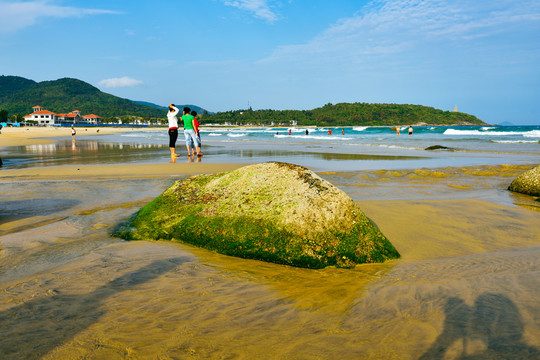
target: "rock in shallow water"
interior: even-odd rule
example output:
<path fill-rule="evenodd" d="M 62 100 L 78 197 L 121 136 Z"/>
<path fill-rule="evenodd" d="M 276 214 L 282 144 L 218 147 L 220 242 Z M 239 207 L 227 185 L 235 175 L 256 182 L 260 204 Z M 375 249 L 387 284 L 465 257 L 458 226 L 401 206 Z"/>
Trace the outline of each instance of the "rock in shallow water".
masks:
<path fill-rule="evenodd" d="M 361 211 L 350 197 L 306 168 L 286 163 L 270 162 L 246 166 L 231 172 L 214 175 L 199 175 L 175 182 L 170 188 L 138 212 L 133 219 L 129 230 L 118 232 L 118 236 L 128 239 L 167 240 L 177 240 L 213 250 L 223 254 L 255 259 L 301 267 L 318 268 L 333 266 L 349 268 L 361 263 L 381 262 L 399 257 L 399 253 L 386 238 Z"/>
<path fill-rule="evenodd" d="M 527 171 L 516 178 L 511 184 L 508 189 L 509 190 L 515 192 L 521 193 L 534 196 L 540 196 L 540 165 L 532 169 Z"/>
<path fill-rule="evenodd" d="M 423 150 L 445 150 L 454 151 L 454 149 L 445 146 L 439 145 L 435 145 L 427 147 Z"/>

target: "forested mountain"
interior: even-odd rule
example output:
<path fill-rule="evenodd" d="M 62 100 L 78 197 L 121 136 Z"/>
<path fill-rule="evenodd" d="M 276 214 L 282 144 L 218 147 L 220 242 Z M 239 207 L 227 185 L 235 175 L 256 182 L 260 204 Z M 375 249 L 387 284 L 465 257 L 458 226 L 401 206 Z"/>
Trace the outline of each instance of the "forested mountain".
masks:
<path fill-rule="evenodd" d="M 418 105 L 347 103 L 340 103 L 334 105 L 330 104 L 311 110 L 261 110 L 253 111 L 252 109 L 223 112 L 205 116 L 203 119 L 205 123 L 254 124 L 268 124 L 272 122 L 277 125 L 289 125 L 291 121 L 296 121 L 298 125 L 341 126 L 374 125 L 406 125 L 423 123 L 437 125 L 448 125 L 452 124 L 469 125 L 481 125 L 486 124 L 473 115 L 457 112 L 443 111 L 435 108 Z"/>
<path fill-rule="evenodd" d="M 118 97 L 102 92 L 94 86 L 80 80 L 71 78 L 64 78 L 53 81 L 38 82 L 15 76 L 0 76 L 0 109 L 5 109 L 9 111 L 10 115 L 17 114 L 25 115 L 31 113 L 33 106 L 39 105 L 50 111 L 58 113 L 66 113 L 77 109 L 84 114 L 96 114 L 104 118 L 116 116 L 137 116 L 145 118 L 165 118 L 166 112 L 160 109 Z"/>

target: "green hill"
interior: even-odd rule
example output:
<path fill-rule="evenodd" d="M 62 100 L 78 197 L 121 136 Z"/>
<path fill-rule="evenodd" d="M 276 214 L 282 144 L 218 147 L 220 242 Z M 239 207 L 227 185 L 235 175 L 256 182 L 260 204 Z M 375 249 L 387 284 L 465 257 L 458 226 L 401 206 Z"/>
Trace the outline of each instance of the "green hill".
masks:
<path fill-rule="evenodd" d="M 195 105 L 185 104 L 187 105 L 178 105 L 178 103 L 175 103 L 175 107 L 176 106 L 181 110 L 185 107 L 189 107 L 190 109 L 195 111 L 199 114 L 211 113 L 205 109 Z M 165 106 L 158 105 L 153 103 L 142 101 L 135 101 L 136 103 L 153 107 L 161 110 L 165 112 L 169 109 Z"/>
<path fill-rule="evenodd" d="M 48 110 L 59 113 L 66 113 L 77 109 L 84 114 L 96 114 L 102 117 L 122 116 L 127 115 L 145 117 L 164 118 L 165 114 L 163 110 L 118 97 L 102 92 L 95 87 L 83 81 L 71 78 L 64 78 L 53 81 L 38 82 L 15 76 L 0 76 L 0 109 L 6 109 L 11 114 L 18 114 L 25 115 L 31 113 L 33 106 L 39 105 Z"/>
<path fill-rule="evenodd" d="M 277 125 L 290 125 L 291 121 L 296 121 L 298 125 L 339 126 L 354 126 L 363 125 L 378 126 L 406 125 L 423 123 L 433 125 L 485 125 L 486 123 L 472 115 L 459 112 L 444 111 L 430 107 L 418 105 L 386 104 L 348 103 L 330 104 L 311 110 L 261 110 L 253 111 L 252 109 L 223 112 L 205 116 L 202 120 L 206 123 L 224 123 L 244 125 L 248 124 L 259 125 L 268 124 L 272 122 Z"/>

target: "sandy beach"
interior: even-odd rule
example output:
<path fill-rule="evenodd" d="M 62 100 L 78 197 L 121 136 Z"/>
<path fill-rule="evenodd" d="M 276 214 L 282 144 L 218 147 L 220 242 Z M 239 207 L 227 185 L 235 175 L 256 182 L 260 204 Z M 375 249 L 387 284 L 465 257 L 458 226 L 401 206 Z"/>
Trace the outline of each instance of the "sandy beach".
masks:
<path fill-rule="evenodd" d="M 319 175 L 348 193 L 402 254 L 401 259 L 381 264 L 365 264 L 350 270 L 337 269 L 309 270 L 228 257 L 180 243 L 162 242 L 127 242 L 111 237 L 113 230 L 168 187 L 174 180 L 193 174 L 229 171 L 243 165 L 240 161 L 215 163 L 203 159 L 201 163 L 164 159 L 146 163 L 96 163 L 0 168 L 0 328 L 8 330 L 0 341 L 0 359 L 69 359 L 73 358 L 136 359 L 251 359 L 255 356 L 262 359 L 407 359 L 540 358 L 540 208 L 534 198 L 506 192 L 510 180 L 535 164 L 521 164 L 445 167 L 437 169 L 318 171 Z M 0 136 L 0 154 L 9 148 L 71 140 L 70 129 L 38 128 L 7 129 Z M 126 129 L 100 129 L 99 136 L 126 133 Z"/>
<path fill-rule="evenodd" d="M 4 127 L 0 136 L 0 146 L 16 146 L 42 144 L 52 143 L 55 140 L 51 138 L 65 137 L 71 139 L 71 127 L 41 127 L 33 126 L 31 127 Z M 96 127 L 90 127 L 86 128 L 82 127 L 76 127 L 76 137 L 83 138 L 86 136 L 100 134 L 102 135 L 123 133 L 131 131 L 135 131 L 135 128 Z M 158 131 L 164 129 L 158 128 L 149 128 L 144 131 Z"/>

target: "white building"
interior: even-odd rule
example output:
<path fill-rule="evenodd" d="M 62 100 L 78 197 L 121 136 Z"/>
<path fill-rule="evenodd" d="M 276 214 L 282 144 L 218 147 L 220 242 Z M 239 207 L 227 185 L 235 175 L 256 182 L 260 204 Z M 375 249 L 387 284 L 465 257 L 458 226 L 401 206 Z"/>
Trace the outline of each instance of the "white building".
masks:
<path fill-rule="evenodd" d="M 24 119 L 27 120 L 37 121 L 39 125 L 46 124 L 44 125 L 52 124 L 56 123 L 57 118 L 56 114 L 47 110 L 45 110 L 40 106 L 34 106 L 33 108 L 34 112 L 31 114 L 25 116 Z"/>
<path fill-rule="evenodd" d="M 102 118 L 100 116 L 93 114 L 83 116 L 79 110 L 75 110 L 69 113 L 65 114 L 57 114 L 49 111 L 40 106 L 35 106 L 32 108 L 34 112 L 24 117 L 25 121 L 26 120 L 36 121 L 39 125 L 51 125 L 63 123 L 76 124 L 78 123 L 83 124 L 98 124 L 102 122 Z"/>

